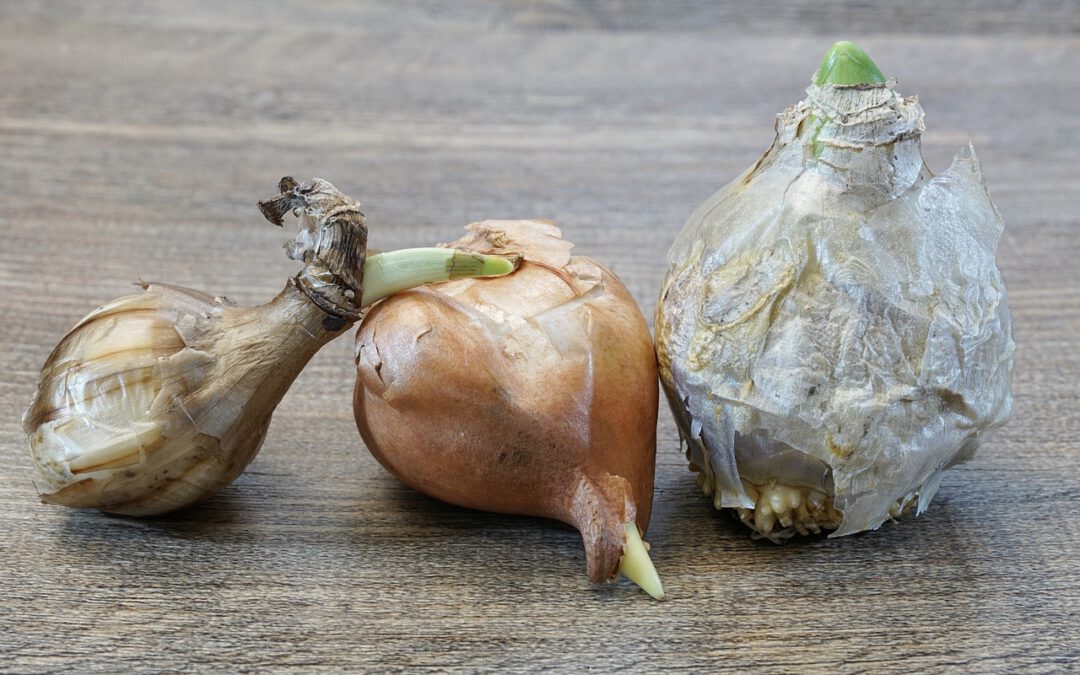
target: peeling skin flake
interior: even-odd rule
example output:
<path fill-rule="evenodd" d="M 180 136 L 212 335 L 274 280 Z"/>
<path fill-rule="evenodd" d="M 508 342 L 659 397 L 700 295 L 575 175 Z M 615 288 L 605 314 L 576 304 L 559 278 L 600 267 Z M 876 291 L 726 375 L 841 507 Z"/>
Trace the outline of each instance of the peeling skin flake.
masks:
<path fill-rule="evenodd" d="M 692 215 L 673 246 L 655 321 L 661 375 L 693 467 L 702 474 L 702 486 L 719 507 L 739 508 L 746 524 L 774 540 L 834 527 L 837 536 L 874 528 L 915 503 L 920 513 L 928 506 L 944 469 L 970 458 L 989 431 L 1001 426 L 1012 412 L 1011 379 L 1014 346 L 1005 286 L 993 258 L 1004 225 L 985 188 L 973 148 L 955 158 L 951 168 L 936 178 L 924 164 L 919 149 L 924 115 L 916 99 L 898 96 L 890 83 L 809 86 L 806 99 L 778 116 L 776 141 L 754 167 L 712 197 Z"/>

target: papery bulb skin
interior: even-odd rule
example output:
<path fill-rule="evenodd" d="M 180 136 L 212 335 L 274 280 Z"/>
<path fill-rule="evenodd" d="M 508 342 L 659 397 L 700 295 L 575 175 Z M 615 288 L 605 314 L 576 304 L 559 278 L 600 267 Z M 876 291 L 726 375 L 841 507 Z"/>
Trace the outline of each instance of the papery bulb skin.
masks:
<path fill-rule="evenodd" d="M 23 419 L 31 454 L 43 482 L 38 485 L 43 501 L 128 515 L 149 516 L 178 510 L 209 497 L 234 480 L 259 451 L 274 409 L 302 368 L 321 346 L 346 329 L 345 323 L 310 310 L 310 300 L 292 283 L 274 301 L 262 307 L 240 307 L 197 291 L 159 284 L 149 284 L 141 294 L 120 298 L 88 315 L 61 341 L 47 360 L 32 404 Z"/>
<path fill-rule="evenodd" d="M 900 97 L 860 48 L 839 42 L 827 55 L 803 101 L 778 116 L 775 143 L 754 166 L 703 204 L 690 218 L 672 248 L 655 320 L 661 379 L 701 486 L 719 508 L 735 508 L 755 533 L 775 540 L 828 530 L 844 535 L 875 528 L 914 505 L 920 513 L 930 504 L 944 469 L 971 458 L 979 444 L 1009 417 L 1014 346 L 1005 285 L 993 259 L 1004 225 L 986 190 L 974 151 L 956 158 L 948 170 L 936 178 L 923 163 L 919 144 L 924 115 L 916 99 Z"/>
<path fill-rule="evenodd" d="M 658 394 L 656 364 L 648 327 L 632 296 L 610 271 L 590 259 L 572 256 L 557 227 L 547 221 L 488 221 L 468 226 L 471 234 L 452 246 L 484 253 L 520 252 L 524 259 L 517 273 L 497 279 L 455 281 L 400 294 L 375 306 L 363 321 L 356 337 L 357 379 L 354 402 L 357 424 L 367 447 L 380 462 L 406 484 L 434 498 L 474 509 L 554 518 L 575 526 L 583 533 L 590 579 L 601 582 L 615 576 L 623 554 L 626 522 L 646 531 L 652 503 Z"/>

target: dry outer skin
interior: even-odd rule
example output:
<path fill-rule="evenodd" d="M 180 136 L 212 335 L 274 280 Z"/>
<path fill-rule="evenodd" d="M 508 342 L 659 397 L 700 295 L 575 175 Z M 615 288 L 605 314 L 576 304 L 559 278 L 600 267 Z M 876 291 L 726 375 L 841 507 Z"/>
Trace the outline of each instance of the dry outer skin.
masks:
<path fill-rule="evenodd" d="M 265 437 L 272 412 L 301 369 L 321 346 L 345 330 L 345 324 L 313 308 L 306 295 L 292 283 L 275 300 L 261 307 L 240 307 L 197 291 L 159 284 L 149 285 L 141 294 L 118 299 L 88 315 L 62 340 L 47 361 L 33 402 L 24 419 L 32 456 L 45 483 L 38 486 L 45 501 L 131 515 L 150 515 L 170 512 L 209 497 L 236 478 L 256 454 Z"/>
<path fill-rule="evenodd" d="M 488 221 L 467 227 L 473 233 L 452 246 L 484 253 L 520 252 L 525 258 L 516 274 L 496 279 L 455 281 L 402 294 L 377 304 L 363 321 L 356 338 L 357 381 L 354 400 L 357 423 L 367 447 L 382 464 L 405 483 L 430 496 L 465 507 L 554 518 L 578 527 L 585 543 L 589 577 L 596 582 L 614 577 L 623 548 L 623 523 L 635 521 L 643 533 L 648 525 L 652 499 L 658 394 L 655 358 L 646 323 L 630 293 L 607 269 L 589 259 L 570 256 L 571 246 L 552 223 L 539 221 Z"/>
<path fill-rule="evenodd" d="M 919 146 L 924 114 L 915 99 L 897 96 L 890 84 L 810 86 L 807 99 L 778 116 L 776 142 L 755 166 L 708 200 L 691 217 L 672 248 L 656 319 L 661 376 L 694 468 L 702 472 L 703 487 L 719 507 L 742 507 L 745 522 L 774 538 L 835 527 L 837 536 L 874 528 L 912 502 L 923 511 L 934 495 L 943 470 L 972 456 L 982 439 L 1010 415 L 1013 344 L 1005 287 L 993 257 L 1004 226 L 985 188 L 973 150 L 936 178 L 923 163 Z"/>

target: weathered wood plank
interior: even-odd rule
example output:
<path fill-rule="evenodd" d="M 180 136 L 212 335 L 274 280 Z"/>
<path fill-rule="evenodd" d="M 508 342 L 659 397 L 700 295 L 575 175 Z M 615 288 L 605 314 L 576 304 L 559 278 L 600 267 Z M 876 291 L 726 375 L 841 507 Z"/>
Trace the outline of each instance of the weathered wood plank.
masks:
<path fill-rule="evenodd" d="M 1080 13 L 1069 3 L 792 3 L 785 6 L 614 2 L 578 3 L 185 3 L 181 9 L 137 3 L 8 3 L 0 7 L 0 336 L 0 441 L 0 671 L 169 669 L 258 670 L 274 667 L 500 670 L 658 668 L 788 671 L 1066 671 L 1080 665 L 1080 582 L 1076 573 L 1080 488 L 1077 334 L 1080 330 L 1080 182 L 1073 154 L 1080 141 L 1075 91 L 1080 87 Z M 838 25 L 851 32 L 927 111 L 926 156 L 938 170 L 971 138 L 1008 227 L 999 255 L 1017 325 L 1016 417 L 972 462 L 949 473 L 929 513 L 861 536 L 776 547 L 751 541 L 742 526 L 701 499 L 681 456 L 673 423 L 662 410 L 655 512 L 649 538 L 671 600 L 652 603 L 626 583 L 592 588 L 576 532 L 554 523 L 464 511 L 416 495 L 388 476 L 364 450 L 351 418 L 351 344 L 343 339 L 320 352 L 281 404 L 262 454 L 236 483 L 204 506 L 163 519 L 133 521 L 37 504 L 18 419 L 51 345 L 87 310 L 122 293 L 141 275 L 258 302 L 271 296 L 295 268 L 276 248 L 284 234 L 264 224 L 253 207 L 283 173 L 324 176 L 365 202 L 373 246 L 386 249 L 452 239 L 466 222 L 487 217 L 554 217 L 583 252 L 610 264 L 650 315 L 669 243 L 693 207 L 756 159 L 770 141 L 773 114 L 796 100 Z"/>
<path fill-rule="evenodd" d="M 902 3 L 879 3 L 856 0 L 761 0 L 751 3 L 725 3 L 706 0 L 675 0 L 664 2 L 645 0 L 461 0 L 451 3 L 400 2 L 393 0 L 368 0 L 362 3 L 309 2 L 302 0 L 284 0 L 270 4 L 249 0 L 222 3 L 209 0 L 187 0 L 165 11 L 135 0 L 53 0 L 47 3 L 22 3 L 7 17 L 18 26 L 56 25 L 58 19 L 86 26 L 119 25 L 142 29 L 148 26 L 187 27 L 224 30 L 274 30 L 305 26 L 348 33 L 360 26 L 377 30 L 470 30 L 587 31 L 703 32 L 741 34 L 769 34 L 791 32 L 827 34 L 903 33 L 907 34 L 1012 33 L 1076 34 L 1080 29 L 1080 18 L 1069 0 L 907 0 Z"/>

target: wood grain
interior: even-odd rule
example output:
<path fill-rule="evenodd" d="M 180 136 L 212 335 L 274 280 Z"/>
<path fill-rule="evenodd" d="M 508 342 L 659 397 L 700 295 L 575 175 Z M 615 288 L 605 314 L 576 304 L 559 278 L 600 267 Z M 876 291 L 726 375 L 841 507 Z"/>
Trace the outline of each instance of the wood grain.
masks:
<path fill-rule="evenodd" d="M 751 3 L 525 2 L 220 3 L 200 0 L 181 4 L 4 2 L 0 10 L 0 407 L 0 671 L 329 669 L 334 670 L 729 670 L 777 672 L 1066 671 L 1080 669 L 1080 516 L 1080 417 L 1076 405 L 1080 372 L 1080 177 L 1074 156 L 1080 144 L 1080 10 L 1066 2 Z M 771 140 L 773 115 L 798 98 L 831 39 L 856 38 L 927 110 L 924 154 L 935 169 L 972 139 L 1007 227 L 998 258 L 1009 286 L 1017 343 L 1014 419 L 969 464 L 949 472 L 929 513 L 864 535 L 775 546 L 751 541 L 743 527 L 699 496 L 666 409 L 660 416 L 656 504 L 649 539 L 671 600 L 658 605 L 625 582 L 595 588 L 587 582 L 577 533 L 550 522 L 470 512 L 436 503 L 400 486 L 364 450 L 351 418 L 351 341 L 331 343 L 302 374 L 279 408 L 261 456 L 235 484 L 200 508 L 144 522 L 38 504 L 19 420 L 50 347 L 89 309 L 128 291 L 136 278 L 167 280 L 252 303 L 270 298 L 294 269 L 255 207 L 282 175 L 323 176 L 365 202 L 373 247 L 386 249 L 451 240 L 465 223 L 488 217 L 553 217 L 582 252 L 609 263 L 650 316 L 668 245 L 694 206 L 753 162 Z"/>

